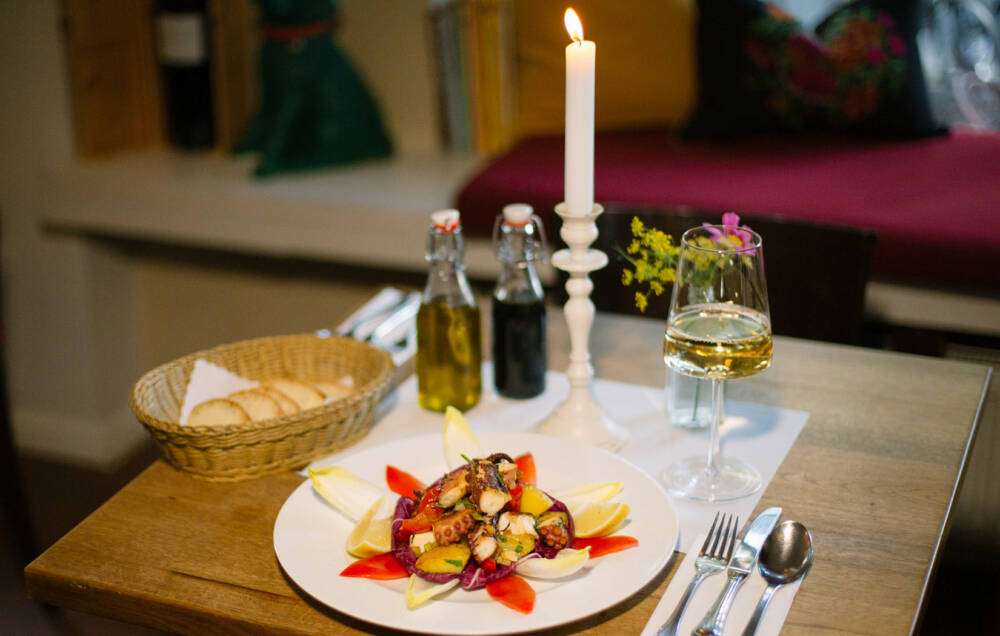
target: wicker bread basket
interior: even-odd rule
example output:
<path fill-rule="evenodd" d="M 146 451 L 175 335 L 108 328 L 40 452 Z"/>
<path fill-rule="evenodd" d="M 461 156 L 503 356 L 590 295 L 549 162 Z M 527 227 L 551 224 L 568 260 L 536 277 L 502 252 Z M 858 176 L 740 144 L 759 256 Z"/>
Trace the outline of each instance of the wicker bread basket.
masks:
<path fill-rule="evenodd" d="M 395 366 L 386 352 L 349 338 L 324 338 L 308 334 L 255 339 L 220 346 L 192 354 L 160 366 L 142 376 L 130 392 L 130 405 L 136 416 L 154 438 L 171 464 L 198 477 L 213 481 L 238 481 L 301 467 L 311 460 L 349 446 L 367 434 L 373 425 L 376 407 L 388 390 Z M 185 393 L 195 362 L 200 357 L 248 379 L 261 381 L 279 377 L 318 381 L 334 381 L 347 375 L 352 376 L 356 390 L 350 395 L 315 408 L 262 421 L 218 427 L 200 426 L 180 426 L 178 422 Z"/>

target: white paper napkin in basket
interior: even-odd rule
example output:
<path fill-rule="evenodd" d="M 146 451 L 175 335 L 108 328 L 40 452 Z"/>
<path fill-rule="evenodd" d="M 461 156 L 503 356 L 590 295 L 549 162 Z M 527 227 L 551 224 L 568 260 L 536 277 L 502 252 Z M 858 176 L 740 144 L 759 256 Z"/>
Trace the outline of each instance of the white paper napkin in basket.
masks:
<path fill-rule="evenodd" d="M 640 636 L 654 636 L 659 628 L 669 617 L 695 574 L 694 563 L 705 537 L 703 533 L 690 545 L 685 557 Z M 766 583 L 756 568 L 744 581 L 736 596 L 724 629 L 724 636 L 740 636 L 747 625 L 766 587 Z M 726 584 L 725 572 L 705 578 L 689 601 L 678 627 L 677 634 L 686 636 L 700 623 Z M 762 636 L 775 635 L 779 633 L 799 587 L 807 576 L 794 582 L 783 586 L 776 591 L 763 616 L 756 634 Z"/>
<path fill-rule="evenodd" d="M 195 361 L 191 376 L 187 386 L 179 420 L 181 426 L 187 425 L 191 412 L 198 404 L 211 399 L 224 398 L 231 393 L 249 389 L 259 386 L 259 382 L 247 379 L 203 359 L 199 358 Z"/>

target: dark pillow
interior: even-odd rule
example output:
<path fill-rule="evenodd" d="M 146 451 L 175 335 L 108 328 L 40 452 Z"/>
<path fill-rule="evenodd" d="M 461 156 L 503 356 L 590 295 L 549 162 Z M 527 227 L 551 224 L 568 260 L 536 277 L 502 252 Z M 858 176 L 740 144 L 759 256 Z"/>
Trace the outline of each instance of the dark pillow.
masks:
<path fill-rule="evenodd" d="M 908 0 L 857 0 L 842 6 L 821 22 L 813 34 L 777 6 L 755 0 L 700 0 L 697 32 L 698 104 L 684 132 L 687 137 L 720 138 L 759 133 L 807 131 L 845 132 L 892 137 L 922 137 L 942 132 L 931 112 L 916 43 L 919 3 Z"/>

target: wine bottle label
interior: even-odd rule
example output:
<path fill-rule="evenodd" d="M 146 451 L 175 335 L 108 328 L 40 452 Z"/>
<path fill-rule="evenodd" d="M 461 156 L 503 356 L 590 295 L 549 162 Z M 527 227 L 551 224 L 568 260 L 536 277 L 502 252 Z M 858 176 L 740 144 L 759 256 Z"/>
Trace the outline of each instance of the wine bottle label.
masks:
<path fill-rule="evenodd" d="M 206 52 L 205 23 L 203 15 L 196 13 L 163 13 L 157 16 L 156 23 L 158 50 L 158 56 L 161 63 L 169 65 L 192 66 L 203 63 L 206 59 Z"/>

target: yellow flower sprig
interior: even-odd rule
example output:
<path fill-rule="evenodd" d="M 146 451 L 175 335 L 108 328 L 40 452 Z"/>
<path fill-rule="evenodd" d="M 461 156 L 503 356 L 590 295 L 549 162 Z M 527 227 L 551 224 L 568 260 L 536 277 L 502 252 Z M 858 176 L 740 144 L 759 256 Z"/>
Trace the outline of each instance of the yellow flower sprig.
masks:
<path fill-rule="evenodd" d="M 622 284 L 627 287 L 636 285 L 635 305 L 643 313 L 648 306 L 651 294 L 659 297 L 666 289 L 668 284 L 674 283 L 680 246 L 674 244 L 671 236 L 655 228 L 645 226 L 638 217 L 633 217 L 631 224 L 633 239 L 625 250 L 616 246 L 616 250 L 633 267 L 622 269 Z M 704 250 L 693 250 L 690 259 L 691 266 L 686 270 L 684 283 L 701 289 L 709 289 L 725 267 L 732 267 L 736 255 L 720 253 L 719 250 L 739 250 L 751 237 L 748 226 L 739 226 L 739 216 L 735 213 L 725 213 L 723 217 L 722 231 L 705 222 L 709 236 L 695 236 L 692 240 L 694 245 Z M 743 265 L 749 269 L 754 265 L 748 255 L 742 255 Z"/>
<path fill-rule="evenodd" d="M 658 229 L 645 226 L 638 217 L 633 217 L 631 224 L 633 239 L 624 251 L 618 247 L 618 251 L 633 269 L 624 268 L 622 272 L 622 284 L 627 287 L 634 285 L 638 288 L 635 293 L 635 305 L 643 313 L 648 306 L 650 294 L 658 296 L 664 292 L 667 285 L 674 282 L 679 246 L 673 244 L 672 237 Z"/>

